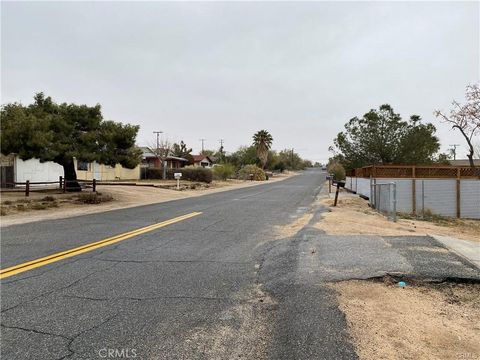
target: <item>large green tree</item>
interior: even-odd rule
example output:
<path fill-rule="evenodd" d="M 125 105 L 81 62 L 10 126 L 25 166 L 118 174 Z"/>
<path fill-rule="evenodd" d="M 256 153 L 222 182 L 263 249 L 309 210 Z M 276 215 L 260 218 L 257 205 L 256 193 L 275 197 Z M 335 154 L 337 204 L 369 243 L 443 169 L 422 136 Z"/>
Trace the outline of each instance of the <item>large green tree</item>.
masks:
<path fill-rule="evenodd" d="M 38 158 L 41 162 L 52 161 L 63 166 L 65 178 L 68 182 L 68 187 L 72 190 L 80 190 L 77 180 L 74 164 L 74 158 L 80 161 L 96 161 L 100 163 L 113 166 L 119 163 L 128 168 L 134 168 L 140 161 L 141 152 L 134 144 L 139 127 L 103 119 L 100 105 L 93 106 L 70 104 L 65 103 L 57 104 L 49 97 L 45 97 L 42 92 L 35 95 L 33 104 L 27 106 L 17 103 L 6 104 L 1 107 L 1 152 L 5 154 L 16 153 L 23 160 Z"/>
<path fill-rule="evenodd" d="M 265 168 L 265 164 L 267 163 L 268 157 L 268 151 L 270 150 L 273 140 L 273 138 L 269 132 L 265 130 L 261 130 L 254 134 L 253 139 L 253 144 L 256 149 L 258 158 L 260 159 L 262 165 L 262 169 Z"/>
<path fill-rule="evenodd" d="M 342 158 L 342 162 L 347 169 L 351 169 L 364 166 L 378 164 L 427 164 L 433 162 L 434 156 L 439 150 L 439 139 L 435 136 L 436 128 L 430 123 L 422 123 L 420 117 L 414 115 L 407 121 L 403 121 L 400 115 L 396 113 L 390 105 L 386 104 L 376 109 L 371 110 L 360 118 L 354 116 L 345 126 L 345 130 L 339 133 L 334 140 L 335 148 L 338 157 Z"/>

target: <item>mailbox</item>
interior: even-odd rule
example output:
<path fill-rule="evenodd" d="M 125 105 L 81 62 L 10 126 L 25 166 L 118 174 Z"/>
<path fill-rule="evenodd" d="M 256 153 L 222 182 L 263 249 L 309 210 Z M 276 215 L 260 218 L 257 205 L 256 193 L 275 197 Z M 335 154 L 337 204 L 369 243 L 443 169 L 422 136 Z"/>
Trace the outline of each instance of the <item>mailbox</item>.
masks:
<path fill-rule="evenodd" d="M 339 187 L 344 188 L 346 183 L 344 182 L 346 181 L 337 181 L 336 183 L 338 188 Z"/>
<path fill-rule="evenodd" d="M 174 173 L 174 178 L 178 180 L 181 179 L 182 175 L 182 173 Z"/>

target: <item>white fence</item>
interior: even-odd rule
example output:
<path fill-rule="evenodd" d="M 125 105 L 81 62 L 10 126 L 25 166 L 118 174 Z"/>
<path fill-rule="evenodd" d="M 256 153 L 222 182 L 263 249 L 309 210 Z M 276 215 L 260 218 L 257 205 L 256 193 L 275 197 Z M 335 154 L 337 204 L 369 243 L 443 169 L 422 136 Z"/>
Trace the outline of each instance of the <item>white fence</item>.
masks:
<path fill-rule="evenodd" d="M 396 204 L 397 212 L 420 214 L 427 210 L 435 214 L 444 216 L 465 218 L 480 219 L 480 180 L 476 179 L 406 179 L 384 178 L 372 179 L 356 177 L 347 177 L 346 182 L 346 188 L 360 195 L 370 198 L 373 185 L 377 183 L 396 183 Z"/>

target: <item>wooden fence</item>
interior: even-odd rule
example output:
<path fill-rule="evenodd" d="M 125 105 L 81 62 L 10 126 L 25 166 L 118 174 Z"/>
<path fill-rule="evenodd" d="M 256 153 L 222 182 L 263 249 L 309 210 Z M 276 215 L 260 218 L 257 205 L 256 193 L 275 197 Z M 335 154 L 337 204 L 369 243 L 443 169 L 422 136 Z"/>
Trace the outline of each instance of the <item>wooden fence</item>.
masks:
<path fill-rule="evenodd" d="M 473 169 L 470 167 L 446 166 L 421 166 L 399 165 L 373 165 L 352 170 L 347 172 L 347 176 L 352 177 L 371 178 L 409 178 L 413 179 L 418 178 L 448 178 L 452 179 L 469 178 L 479 178 L 480 169 Z"/>

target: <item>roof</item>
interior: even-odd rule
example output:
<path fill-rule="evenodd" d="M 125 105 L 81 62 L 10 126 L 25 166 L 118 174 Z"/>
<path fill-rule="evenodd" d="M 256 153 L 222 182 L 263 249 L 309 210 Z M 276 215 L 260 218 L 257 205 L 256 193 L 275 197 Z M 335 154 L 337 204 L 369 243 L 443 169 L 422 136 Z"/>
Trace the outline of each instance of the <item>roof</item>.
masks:
<path fill-rule="evenodd" d="M 164 159 L 167 160 L 175 160 L 184 162 L 188 162 L 188 160 L 184 158 L 180 157 L 172 156 L 168 156 Z"/>
<path fill-rule="evenodd" d="M 213 163 L 213 161 L 209 156 L 201 155 L 192 155 L 192 156 L 194 160 L 194 162 L 200 162 L 206 159 L 210 162 Z"/>

